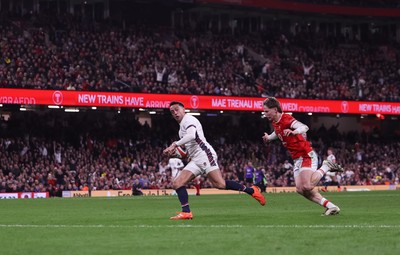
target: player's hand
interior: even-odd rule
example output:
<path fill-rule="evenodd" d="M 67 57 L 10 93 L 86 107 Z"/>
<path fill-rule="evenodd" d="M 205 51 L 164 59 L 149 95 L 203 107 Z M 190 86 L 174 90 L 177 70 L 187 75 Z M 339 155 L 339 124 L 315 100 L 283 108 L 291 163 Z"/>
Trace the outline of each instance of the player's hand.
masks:
<path fill-rule="evenodd" d="M 174 152 L 177 146 L 175 142 L 173 143 L 163 151 L 163 153 L 164 155 L 171 156 Z"/>
<path fill-rule="evenodd" d="M 267 133 L 264 133 L 264 136 L 262 138 L 264 142 L 269 142 L 269 138 L 268 140 L 269 136 Z"/>
<path fill-rule="evenodd" d="M 285 136 L 295 135 L 294 131 L 290 129 L 287 129 L 283 130 L 284 137 Z"/>

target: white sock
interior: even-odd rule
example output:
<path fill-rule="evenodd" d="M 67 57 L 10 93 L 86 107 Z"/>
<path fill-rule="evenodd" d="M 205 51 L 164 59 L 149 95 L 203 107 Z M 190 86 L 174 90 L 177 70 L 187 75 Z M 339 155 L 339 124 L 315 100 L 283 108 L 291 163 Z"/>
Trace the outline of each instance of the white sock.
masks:
<path fill-rule="evenodd" d="M 323 164 L 322 165 L 318 170 L 321 172 L 323 172 L 323 175 L 327 173 L 330 169 L 327 165 Z"/>
<path fill-rule="evenodd" d="M 328 208 L 336 207 L 335 205 L 325 198 L 322 198 L 320 202 L 320 205 L 325 206 L 323 207 L 330 209 Z"/>

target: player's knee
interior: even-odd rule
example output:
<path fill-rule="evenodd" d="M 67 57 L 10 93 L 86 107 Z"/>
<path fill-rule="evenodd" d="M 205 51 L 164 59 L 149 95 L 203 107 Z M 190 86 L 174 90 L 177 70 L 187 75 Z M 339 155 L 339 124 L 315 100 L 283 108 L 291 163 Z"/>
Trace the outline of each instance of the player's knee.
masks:
<path fill-rule="evenodd" d="M 226 187 L 226 186 L 225 182 L 214 182 L 213 185 L 215 188 L 220 189 L 225 189 Z"/>
<path fill-rule="evenodd" d="M 220 189 L 226 189 L 225 183 L 223 184 L 219 183 L 215 185 L 215 188 Z"/>
<path fill-rule="evenodd" d="M 320 179 L 319 176 L 315 175 L 312 175 L 311 177 L 311 181 L 310 181 L 313 186 L 314 186 L 318 183 Z"/>
<path fill-rule="evenodd" d="M 309 184 L 305 184 L 307 185 L 304 185 L 297 187 L 296 188 L 297 193 L 299 193 L 303 195 L 304 194 L 308 193 L 313 190 L 314 186 L 315 185 Z"/>
<path fill-rule="evenodd" d="M 180 187 L 175 184 L 177 183 L 173 183 L 172 186 L 174 190 L 176 190 Z"/>
<path fill-rule="evenodd" d="M 173 181 L 172 186 L 174 190 L 175 190 L 183 186 L 184 186 L 184 184 L 178 181 Z"/>

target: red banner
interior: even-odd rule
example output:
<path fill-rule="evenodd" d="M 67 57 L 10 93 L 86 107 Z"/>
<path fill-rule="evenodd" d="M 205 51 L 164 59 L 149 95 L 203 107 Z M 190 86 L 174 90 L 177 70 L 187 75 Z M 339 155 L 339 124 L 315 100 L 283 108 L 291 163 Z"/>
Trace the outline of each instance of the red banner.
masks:
<path fill-rule="evenodd" d="M 10 89 L 0 88 L 0 104 L 41 105 L 77 106 L 92 107 L 118 107 L 141 108 L 154 108 L 152 109 L 168 108 L 171 101 L 179 101 L 183 103 L 187 109 L 231 110 L 250 111 L 262 111 L 264 98 L 246 97 L 236 97 L 214 96 L 190 95 L 162 94 L 128 93 L 102 92 L 72 91 L 29 90 L 23 89 Z M 383 114 L 400 115 L 400 103 L 396 102 L 369 102 L 334 100 L 314 100 L 292 99 L 283 98 L 278 100 L 280 100 L 284 111 L 289 112 L 333 113 L 348 114 Z"/>
<path fill-rule="evenodd" d="M 396 17 L 400 17 L 400 9 L 396 8 L 383 8 L 361 7 L 344 6 L 336 5 L 304 3 L 293 1 L 265 0 L 197 0 L 198 3 L 207 3 L 205 4 L 213 3 L 220 4 L 237 5 L 255 7 L 270 9 L 274 9 L 290 11 L 303 12 L 319 13 L 334 14 L 340 14 L 356 16 L 375 16 Z"/>

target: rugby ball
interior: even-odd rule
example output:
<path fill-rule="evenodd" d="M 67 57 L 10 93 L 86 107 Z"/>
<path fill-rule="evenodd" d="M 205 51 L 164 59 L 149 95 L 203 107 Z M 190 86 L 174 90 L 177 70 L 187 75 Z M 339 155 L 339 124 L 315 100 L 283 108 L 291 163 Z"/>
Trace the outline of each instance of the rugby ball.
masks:
<path fill-rule="evenodd" d="M 178 158 L 182 159 L 187 157 L 187 151 L 185 147 L 183 146 L 177 146 L 174 152 L 174 153 L 170 156 L 174 158 Z"/>

